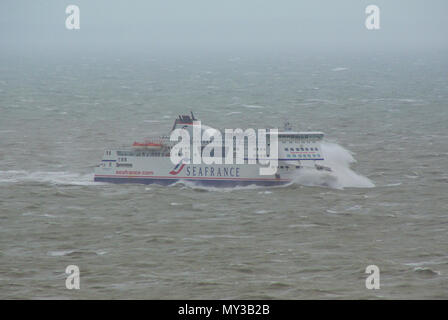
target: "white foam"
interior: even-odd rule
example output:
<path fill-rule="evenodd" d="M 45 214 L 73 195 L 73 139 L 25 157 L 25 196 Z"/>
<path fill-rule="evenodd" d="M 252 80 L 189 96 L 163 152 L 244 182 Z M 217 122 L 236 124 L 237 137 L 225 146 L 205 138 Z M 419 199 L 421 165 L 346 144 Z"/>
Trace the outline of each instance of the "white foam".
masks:
<path fill-rule="evenodd" d="M 243 107 L 253 109 L 261 109 L 266 107 L 259 105 L 248 105 L 244 104 Z"/>
<path fill-rule="evenodd" d="M 84 174 L 68 172 L 62 172 L 54 171 L 47 172 L 41 171 L 31 172 L 23 170 L 11 170 L 9 171 L 0 171 L 0 183 L 4 184 L 8 184 L 32 182 L 36 182 L 53 184 L 60 185 L 98 185 L 102 183 L 93 182 L 93 174 Z"/>
<path fill-rule="evenodd" d="M 169 187 L 178 187 L 180 186 L 184 188 L 190 188 L 196 190 L 204 191 L 221 192 L 232 192 L 240 190 L 248 190 L 265 189 L 266 187 L 254 184 L 252 184 L 244 186 L 224 186 L 220 187 L 205 185 L 201 184 L 200 182 L 187 180 L 179 180 L 169 185 Z M 280 187 L 282 186 L 277 186 Z"/>
<path fill-rule="evenodd" d="M 370 188 L 375 186 L 373 182 L 368 178 L 358 174 L 351 169 L 350 165 L 356 162 L 351 152 L 336 143 L 323 142 L 321 146 L 324 157 L 323 165 L 331 168 L 333 172 L 321 171 L 317 171 L 313 169 L 304 168 L 298 171 L 293 180 L 295 184 L 311 186 L 324 186 L 338 189 L 349 188 Z"/>
<path fill-rule="evenodd" d="M 348 68 L 344 67 L 337 67 L 335 68 L 334 68 L 331 70 L 335 72 L 348 70 Z"/>
<path fill-rule="evenodd" d="M 46 253 L 50 256 L 64 256 L 72 253 L 76 251 L 74 250 L 61 250 L 59 251 L 50 251 Z"/>
<path fill-rule="evenodd" d="M 400 182 L 396 183 L 393 183 L 387 184 L 384 186 L 389 187 L 399 186 L 403 183 Z"/>

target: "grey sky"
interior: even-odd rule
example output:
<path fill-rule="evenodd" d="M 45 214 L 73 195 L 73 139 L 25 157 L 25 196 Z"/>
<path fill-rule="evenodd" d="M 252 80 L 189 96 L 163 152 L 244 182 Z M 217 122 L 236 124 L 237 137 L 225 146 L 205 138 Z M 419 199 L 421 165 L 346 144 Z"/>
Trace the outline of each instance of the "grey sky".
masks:
<path fill-rule="evenodd" d="M 448 0 L 425 1 L 421 0 L 305 0 L 141 0 L 123 1 L 101 0 L 0 0 L 0 45 L 3 51 L 62 52 L 93 51 L 152 52 L 239 51 L 304 51 L 323 50 L 327 51 L 388 50 L 444 50 L 448 49 L 447 22 Z M 381 30 L 369 31 L 365 28 L 365 6 L 375 4 L 381 8 Z M 81 29 L 77 31 L 65 30 L 65 7 L 70 4 L 78 5 L 81 12 Z"/>

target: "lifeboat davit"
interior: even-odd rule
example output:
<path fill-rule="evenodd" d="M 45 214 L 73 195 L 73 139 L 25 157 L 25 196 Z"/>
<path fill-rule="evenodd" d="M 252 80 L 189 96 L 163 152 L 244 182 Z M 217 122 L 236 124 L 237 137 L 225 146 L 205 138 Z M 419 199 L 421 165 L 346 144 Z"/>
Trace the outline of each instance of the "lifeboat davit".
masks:
<path fill-rule="evenodd" d="M 154 149 L 160 149 L 162 148 L 162 144 L 158 143 L 150 142 L 144 142 L 142 143 L 138 142 L 134 142 L 132 146 L 136 148 Z"/>

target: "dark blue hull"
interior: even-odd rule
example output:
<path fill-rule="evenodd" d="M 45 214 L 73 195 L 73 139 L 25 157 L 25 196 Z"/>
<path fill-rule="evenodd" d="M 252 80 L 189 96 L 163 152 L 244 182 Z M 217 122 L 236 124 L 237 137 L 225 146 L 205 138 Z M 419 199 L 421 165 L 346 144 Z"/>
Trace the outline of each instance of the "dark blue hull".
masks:
<path fill-rule="evenodd" d="M 94 181 L 97 182 L 102 182 L 122 184 L 147 184 L 170 185 L 180 181 L 190 181 L 198 185 L 204 186 L 223 187 L 246 186 L 250 185 L 267 186 L 276 186 L 288 184 L 290 180 L 283 179 L 262 180 L 236 180 L 202 179 L 184 179 L 150 178 L 139 178 L 117 177 L 99 177 L 95 176 Z"/>

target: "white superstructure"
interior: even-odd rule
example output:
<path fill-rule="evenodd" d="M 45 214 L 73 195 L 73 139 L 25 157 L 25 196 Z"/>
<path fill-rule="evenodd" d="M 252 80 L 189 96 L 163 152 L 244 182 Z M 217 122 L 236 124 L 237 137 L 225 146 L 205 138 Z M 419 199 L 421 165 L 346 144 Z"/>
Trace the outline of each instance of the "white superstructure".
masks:
<path fill-rule="evenodd" d="M 268 149 L 270 145 L 270 139 L 275 134 L 278 139 L 278 163 L 276 173 L 271 175 L 260 175 L 260 165 L 258 161 L 254 164 L 249 164 L 247 156 L 247 145 L 245 151 L 244 164 L 197 164 L 181 162 L 173 164 L 170 158 L 170 152 L 175 143 L 169 140 L 169 136 L 165 136 L 149 139 L 141 143 L 136 142 L 131 146 L 125 148 L 105 150 L 101 164 L 95 168 L 94 181 L 118 183 L 171 184 L 180 180 L 191 181 L 196 183 L 216 186 L 255 185 L 278 185 L 290 183 L 295 172 L 304 168 L 311 168 L 317 170 L 331 170 L 318 163 L 324 160 L 320 144 L 324 136 L 323 132 L 299 132 L 289 131 L 288 127 L 284 132 L 268 132 L 266 140 Z M 176 119 L 172 130 L 181 128 L 191 131 L 196 120 L 192 113 L 191 116 L 183 115 Z M 227 152 L 223 147 L 223 156 Z"/>

